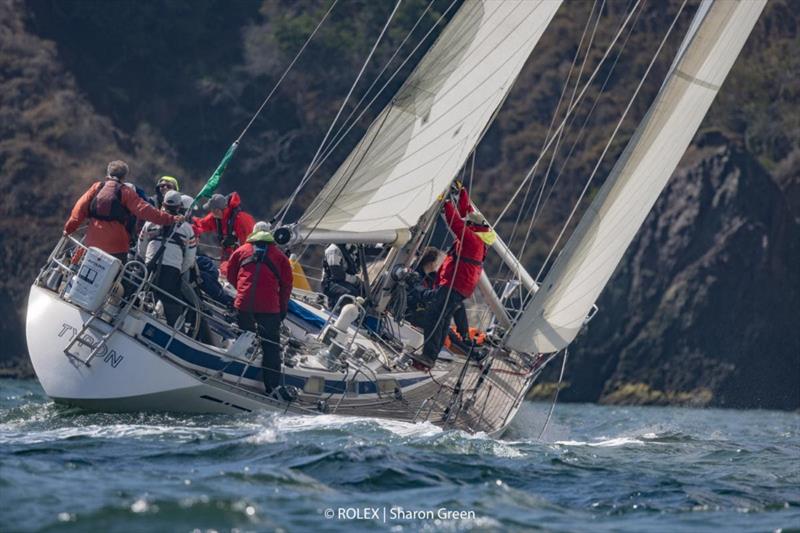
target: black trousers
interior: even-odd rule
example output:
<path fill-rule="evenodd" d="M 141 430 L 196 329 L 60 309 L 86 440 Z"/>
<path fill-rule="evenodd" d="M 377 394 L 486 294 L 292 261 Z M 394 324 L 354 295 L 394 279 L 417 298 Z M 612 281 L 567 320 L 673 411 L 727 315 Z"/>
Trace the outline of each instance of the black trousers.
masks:
<path fill-rule="evenodd" d="M 323 280 L 322 285 L 323 292 L 328 300 L 328 307 L 332 310 L 342 295 L 363 296 L 363 291 L 361 287 L 344 281 L 334 281 L 329 279 L 327 280 Z"/>
<path fill-rule="evenodd" d="M 182 312 L 182 305 L 178 302 L 183 300 L 181 288 L 181 274 L 179 269 L 171 266 L 161 265 L 154 280 L 154 285 L 165 292 L 177 299 L 178 301 L 158 293 L 158 299 L 161 300 L 165 313 L 167 322 L 170 326 L 174 326 L 175 322 Z"/>
<path fill-rule="evenodd" d="M 427 308 L 427 315 L 423 328 L 425 339 L 423 350 L 423 355 L 435 362 L 442 347 L 454 315 L 458 307 L 462 305 L 464 298 L 459 293 L 447 286 L 442 286 L 437 288 L 434 298 Z"/>
<path fill-rule="evenodd" d="M 456 326 L 456 329 L 458 333 L 465 342 L 469 342 L 469 323 L 466 311 L 463 302 L 456 308 L 453 316 L 453 320 Z"/>
<path fill-rule="evenodd" d="M 267 394 L 280 385 L 281 379 L 281 359 L 280 330 L 281 318 L 279 313 L 251 313 L 239 311 L 238 318 L 238 324 L 243 329 L 255 332 L 262 340 L 261 344 L 263 357 L 262 364 L 264 384 Z"/>

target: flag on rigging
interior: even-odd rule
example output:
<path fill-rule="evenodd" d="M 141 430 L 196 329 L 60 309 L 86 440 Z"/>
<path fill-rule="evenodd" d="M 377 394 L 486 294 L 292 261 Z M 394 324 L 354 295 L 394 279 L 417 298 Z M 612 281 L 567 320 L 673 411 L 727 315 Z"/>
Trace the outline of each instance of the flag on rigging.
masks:
<path fill-rule="evenodd" d="M 220 179 L 238 146 L 238 142 L 236 140 L 230 147 L 225 154 L 214 172 L 210 177 L 204 186 L 194 199 L 194 204 L 197 204 L 200 199 L 204 197 L 211 197 L 219 185 Z"/>

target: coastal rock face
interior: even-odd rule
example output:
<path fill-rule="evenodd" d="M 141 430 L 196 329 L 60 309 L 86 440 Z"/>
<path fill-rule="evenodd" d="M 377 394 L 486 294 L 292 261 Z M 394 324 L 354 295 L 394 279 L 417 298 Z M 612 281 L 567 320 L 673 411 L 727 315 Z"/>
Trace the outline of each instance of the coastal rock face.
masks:
<path fill-rule="evenodd" d="M 155 133 L 143 125 L 128 134 L 115 127 L 110 119 L 97 113 L 78 87 L 73 76 L 62 65 L 55 43 L 32 34 L 25 27 L 23 2 L 15 0 L 0 2 L 0 187 L 3 193 L 0 199 L 0 273 L 0 310 L 4 319 L 0 322 L 0 338 L 4 339 L 0 353 L 0 368 L 9 360 L 26 358 L 24 330 L 25 304 L 30 284 L 56 242 L 73 203 L 93 181 L 103 176 L 107 162 L 113 159 L 124 159 L 130 162 L 133 178 L 151 177 L 159 168 L 176 168 L 170 161 L 172 152 Z"/>
<path fill-rule="evenodd" d="M 598 303 L 601 311 L 572 347 L 566 380 L 571 384 L 562 397 L 568 400 L 619 403 L 668 403 L 796 409 L 800 404 L 800 334 L 797 329 L 800 310 L 800 228 L 777 185 L 755 159 L 735 143 L 717 133 L 707 133 L 692 147 L 653 209 Z"/>

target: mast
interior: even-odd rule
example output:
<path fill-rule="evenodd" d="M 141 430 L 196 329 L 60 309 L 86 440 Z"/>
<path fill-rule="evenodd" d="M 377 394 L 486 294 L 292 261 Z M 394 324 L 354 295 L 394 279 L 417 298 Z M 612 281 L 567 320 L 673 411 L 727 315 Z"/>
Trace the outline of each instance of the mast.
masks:
<path fill-rule="evenodd" d="M 506 346 L 519 351 L 545 353 L 557 351 L 567 346 L 579 332 L 594 303 L 621 260 L 627 248 L 679 162 L 742 48 L 767 0 L 719 1 L 704 0 L 697 12 L 675 60 L 656 98 L 589 208 L 542 283 L 538 291 L 506 338 Z"/>

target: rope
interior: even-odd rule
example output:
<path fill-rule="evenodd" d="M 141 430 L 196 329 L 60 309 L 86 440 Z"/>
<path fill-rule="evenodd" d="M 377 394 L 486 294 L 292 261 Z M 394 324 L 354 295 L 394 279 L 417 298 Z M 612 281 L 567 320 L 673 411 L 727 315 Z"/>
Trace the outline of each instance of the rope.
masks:
<path fill-rule="evenodd" d="M 646 70 L 629 101 L 606 144 L 586 183 L 554 243 L 549 252 L 537 275 L 537 279 L 540 279 L 547 265 L 573 217 L 575 214 L 599 168 L 605 156 L 629 111 L 632 106 L 634 101 L 650 72 L 663 47 L 676 24 L 678 19 L 682 13 L 688 0 L 683 0 L 681 5 L 666 33 L 653 56 Z"/>
<path fill-rule="evenodd" d="M 297 61 L 338 2 L 338 0 L 334 0 L 329 8 L 315 27 L 293 59 L 284 71 L 281 76 L 260 106 L 242 131 L 232 145 L 232 149 L 239 145 L 242 139 L 252 125 L 275 93 Z M 173 224 L 173 229 L 168 238 L 172 237 L 180 223 Z M 191 207 L 185 211 L 183 216 L 185 221 L 191 211 Z"/>
<path fill-rule="evenodd" d="M 308 37 L 298 52 L 283 73 L 261 105 L 240 134 L 235 141 L 238 144 L 254 122 L 269 101 L 275 93 L 296 62 L 304 51 L 335 6 L 339 0 L 334 0 L 329 8 L 312 32 Z"/>
<path fill-rule="evenodd" d="M 282 225 L 285 217 L 289 209 L 305 183 L 308 179 L 317 160 L 334 127 L 342 113 L 356 86 L 360 80 L 377 48 L 395 15 L 402 1 L 398 0 L 371 49 L 358 74 L 327 131 L 308 167 L 301 181 L 301 185 L 292 194 L 283 208 L 277 225 Z"/>
<path fill-rule="evenodd" d="M 551 419 L 557 401 L 561 386 L 565 370 L 567 360 L 568 356 L 568 348 L 564 348 L 564 354 L 561 369 L 558 382 L 550 408 L 544 424 L 536 440 L 541 440 L 541 439 L 547 428 Z"/>

